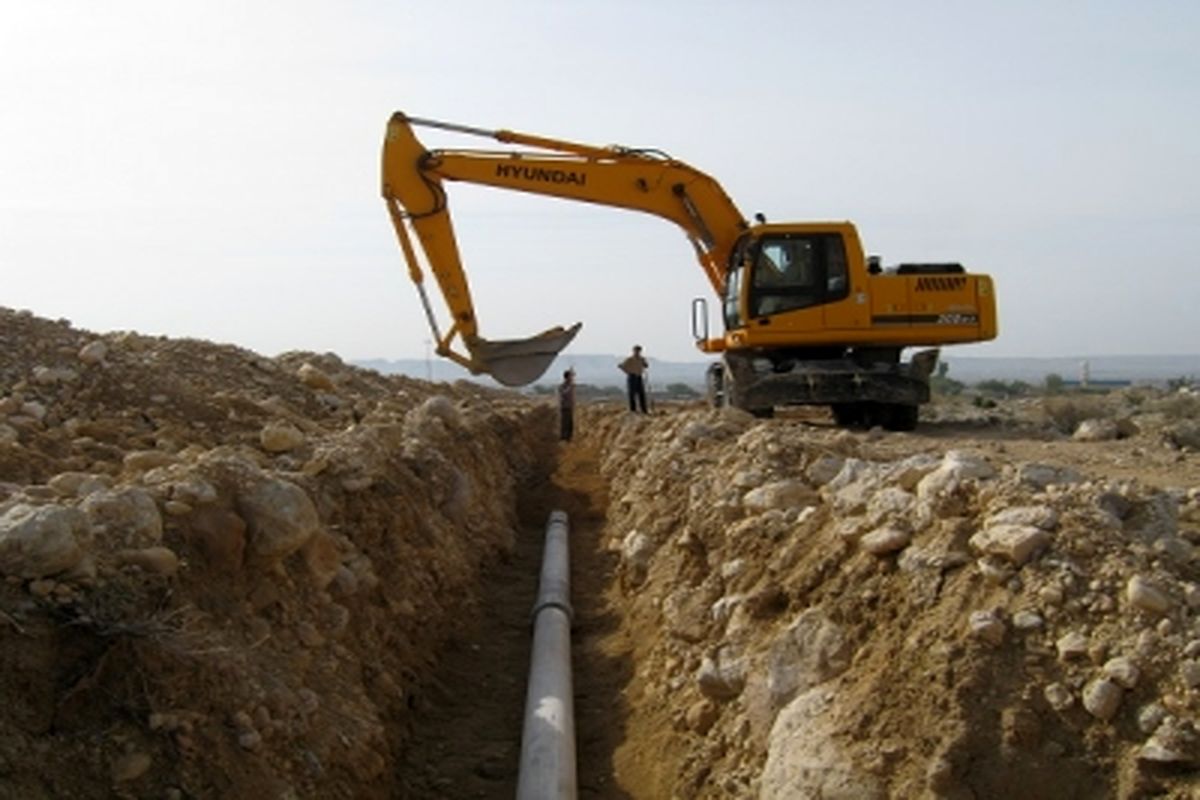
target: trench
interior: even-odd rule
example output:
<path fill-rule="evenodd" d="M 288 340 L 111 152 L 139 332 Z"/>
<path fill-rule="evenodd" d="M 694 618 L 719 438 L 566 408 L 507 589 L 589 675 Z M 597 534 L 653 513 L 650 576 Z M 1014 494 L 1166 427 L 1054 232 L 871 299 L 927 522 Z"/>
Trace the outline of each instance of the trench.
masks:
<path fill-rule="evenodd" d="M 439 656 L 434 679 L 418 699 L 407 744 L 397 766 L 399 798 L 513 798 L 517 785 L 522 723 L 531 646 L 531 612 L 535 599 L 547 517 L 554 508 L 567 512 L 570 522 L 572 602 L 575 614 L 571 643 L 575 710 L 578 797 L 600 800 L 628 800 L 631 796 L 615 783 L 614 757 L 624 739 L 628 710 L 622 695 L 634 668 L 612 592 L 617 558 L 601 546 L 608 494 L 598 468 L 599 453 L 592 444 L 581 440 L 559 448 L 556 472 L 540 485 L 526 487 L 519 500 L 520 527 L 512 554 L 496 563 L 483 575 L 477 598 Z"/>

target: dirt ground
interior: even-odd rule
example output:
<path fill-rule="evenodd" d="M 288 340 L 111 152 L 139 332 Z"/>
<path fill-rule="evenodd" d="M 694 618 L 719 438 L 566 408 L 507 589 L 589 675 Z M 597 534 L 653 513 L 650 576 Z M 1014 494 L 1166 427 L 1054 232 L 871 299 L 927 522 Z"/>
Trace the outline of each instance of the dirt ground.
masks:
<path fill-rule="evenodd" d="M 553 508 L 569 512 L 572 547 L 573 651 L 579 796 L 588 798 L 1195 797 L 1200 789 L 1200 621 L 1200 465 L 1197 397 L 1142 388 L 1100 397 L 937 403 L 914 434 L 837 430 L 822 411 L 786 410 L 770 421 L 696 405 L 661 405 L 648 417 L 597 404 L 581 408 L 576 441 L 556 443 L 554 411 L 545 401 L 467 384 L 433 384 L 357 369 L 328 354 L 290 353 L 274 358 L 207 342 L 85 330 L 0 308 L 0 703 L 0 798 L 497 798 L 514 796 L 533 606 L 545 521 Z"/>

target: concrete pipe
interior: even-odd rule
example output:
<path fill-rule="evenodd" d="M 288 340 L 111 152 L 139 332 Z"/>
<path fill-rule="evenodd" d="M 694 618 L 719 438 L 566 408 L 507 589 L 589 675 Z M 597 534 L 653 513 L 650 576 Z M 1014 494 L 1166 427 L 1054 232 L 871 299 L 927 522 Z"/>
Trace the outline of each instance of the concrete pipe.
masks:
<path fill-rule="evenodd" d="M 561 511 L 553 511 L 547 524 L 543 558 L 537 599 L 533 611 L 533 641 L 522 738 L 517 800 L 574 800 L 577 796 L 573 702 L 570 644 L 571 621 L 568 528 L 567 515 Z"/>

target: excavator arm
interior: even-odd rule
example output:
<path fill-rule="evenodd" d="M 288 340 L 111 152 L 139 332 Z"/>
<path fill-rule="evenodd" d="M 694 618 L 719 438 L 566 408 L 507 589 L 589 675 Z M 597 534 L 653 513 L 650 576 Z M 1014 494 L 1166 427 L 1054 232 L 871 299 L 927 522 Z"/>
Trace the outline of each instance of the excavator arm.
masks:
<path fill-rule="evenodd" d="M 657 151 L 612 147 L 597 147 L 504 130 L 493 131 L 409 117 L 397 111 L 389 122 L 383 154 L 382 189 L 412 280 L 417 287 L 440 353 L 478 374 L 490 374 L 503 384 L 516 386 L 535 381 L 576 334 L 581 324 L 552 328 L 528 339 L 497 341 L 481 339 L 466 275 L 461 264 L 443 182 L 459 181 L 639 211 L 665 218 L 683 229 L 695 251 L 699 263 L 718 295 L 722 292 L 730 254 L 748 226 L 739 211 L 714 179 Z M 413 126 L 424 126 L 483 137 L 524 149 L 455 149 L 427 150 L 414 135 Z M 453 322 L 444 336 L 439 329 L 424 286 L 424 275 L 412 234 L 439 286 Z M 467 352 L 454 350 L 454 337 L 460 338 Z"/>

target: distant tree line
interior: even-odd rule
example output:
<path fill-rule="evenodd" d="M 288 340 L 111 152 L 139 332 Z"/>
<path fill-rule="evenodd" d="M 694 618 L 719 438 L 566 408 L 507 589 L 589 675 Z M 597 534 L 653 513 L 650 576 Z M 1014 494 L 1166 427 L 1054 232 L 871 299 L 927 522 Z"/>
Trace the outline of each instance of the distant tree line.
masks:
<path fill-rule="evenodd" d="M 623 400 L 625 396 L 625 389 L 618 386 L 599 386 L 580 382 L 575 388 L 576 398 L 579 402 L 616 399 Z M 701 393 L 694 388 L 684 383 L 669 383 L 662 390 L 651 387 L 650 395 L 651 399 L 684 401 L 701 398 Z M 546 396 L 556 394 L 557 386 L 542 384 L 531 387 L 531 393 L 537 396 Z"/>

